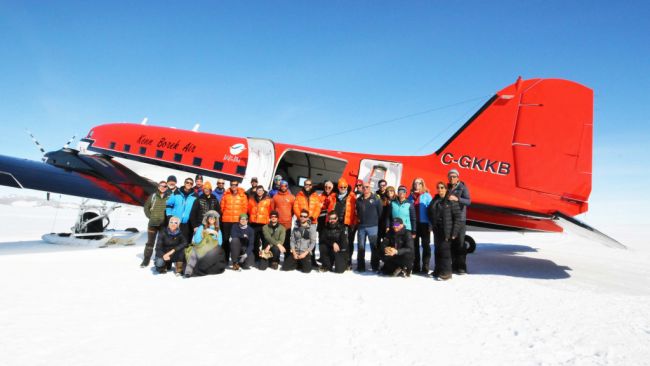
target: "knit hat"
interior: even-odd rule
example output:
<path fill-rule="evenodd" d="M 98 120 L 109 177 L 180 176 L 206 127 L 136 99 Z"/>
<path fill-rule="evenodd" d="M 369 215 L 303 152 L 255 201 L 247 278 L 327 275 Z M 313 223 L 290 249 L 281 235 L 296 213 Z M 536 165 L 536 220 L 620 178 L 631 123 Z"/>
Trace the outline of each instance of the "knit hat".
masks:
<path fill-rule="evenodd" d="M 203 180 L 203 176 L 199 174 L 198 173 L 195 177 L 195 181 L 201 179 L 199 180 Z"/>
<path fill-rule="evenodd" d="M 239 219 L 241 220 L 243 218 L 248 219 L 248 215 L 245 213 L 243 213 L 239 215 Z"/>
<path fill-rule="evenodd" d="M 167 178 L 167 182 L 171 182 L 170 181 L 177 183 L 177 179 L 175 175 L 171 175 Z"/>
<path fill-rule="evenodd" d="M 456 169 L 451 169 L 450 171 L 449 169 L 448 176 L 452 174 L 454 174 L 458 176 L 460 175 L 458 170 Z"/>
<path fill-rule="evenodd" d="M 403 224 L 403 220 L 401 218 L 397 217 L 398 218 L 394 218 L 393 223 L 394 226 L 401 225 Z"/>
<path fill-rule="evenodd" d="M 398 192 L 403 190 L 405 192 L 409 191 L 408 190 L 406 186 L 402 185 L 401 184 L 398 188 Z"/>
<path fill-rule="evenodd" d="M 288 186 L 288 182 L 285 180 L 281 180 L 280 184 L 281 186 L 284 185 Z"/>
<path fill-rule="evenodd" d="M 274 181 L 281 181 L 283 177 L 282 176 L 278 174 L 279 175 L 277 175 L 274 177 Z"/>
<path fill-rule="evenodd" d="M 207 181 L 203 183 L 203 187 L 201 188 L 206 189 L 212 190 L 212 184 L 208 181 Z"/>
<path fill-rule="evenodd" d="M 349 185 L 346 179 L 344 178 L 340 178 L 337 183 L 338 186 L 343 187 L 348 187 Z"/>
<path fill-rule="evenodd" d="M 270 217 L 274 216 L 279 217 L 279 214 L 277 210 L 272 210 L 269 215 L 269 217 Z"/>
<path fill-rule="evenodd" d="M 364 181 L 360 179 L 359 178 L 356 182 L 356 185 L 363 185 Z"/>

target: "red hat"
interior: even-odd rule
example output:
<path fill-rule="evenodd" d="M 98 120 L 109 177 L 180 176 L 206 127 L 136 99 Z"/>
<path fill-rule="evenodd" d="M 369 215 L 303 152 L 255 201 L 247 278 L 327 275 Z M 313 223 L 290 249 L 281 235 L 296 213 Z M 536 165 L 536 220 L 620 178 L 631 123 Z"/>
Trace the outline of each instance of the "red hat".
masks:
<path fill-rule="evenodd" d="M 363 185 L 364 181 L 362 179 L 358 179 L 356 182 L 356 185 Z"/>

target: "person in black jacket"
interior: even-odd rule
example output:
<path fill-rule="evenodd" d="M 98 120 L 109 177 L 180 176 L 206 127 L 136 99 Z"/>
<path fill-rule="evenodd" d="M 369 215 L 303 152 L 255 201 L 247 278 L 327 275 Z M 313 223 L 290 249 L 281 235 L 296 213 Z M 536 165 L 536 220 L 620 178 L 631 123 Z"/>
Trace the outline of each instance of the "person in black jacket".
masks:
<path fill-rule="evenodd" d="M 369 182 L 362 182 L 362 193 L 356 201 L 356 207 L 357 217 L 359 221 L 357 237 L 357 272 L 365 272 L 365 245 L 367 236 L 371 251 L 371 267 L 373 272 L 377 271 L 379 267 L 379 252 L 377 244 L 378 225 L 382 212 L 381 198 L 372 192 Z"/>
<path fill-rule="evenodd" d="M 183 274 L 184 250 L 187 246 L 188 242 L 185 238 L 180 229 L 180 218 L 173 216 L 169 220 L 168 227 L 161 231 L 156 242 L 155 253 L 155 264 L 156 270 L 160 273 L 166 273 L 171 267 L 173 261 L 175 264 L 175 272 L 178 277 Z"/>
<path fill-rule="evenodd" d="M 322 264 L 319 271 L 324 272 L 332 271 L 333 264 L 335 273 L 344 273 L 347 268 L 348 253 L 347 253 L 349 244 L 345 225 L 338 222 L 338 217 L 335 212 L 331 212 L 328 217 L 328 222 L 324 227 L 319 236 L 319 242 L 320 260 Z"/>
<path fill-rule="evenodd" d="M 190 216 L 190 222 L 195 231 L 200 226 L 205 216 L 208 211 L 216 211 L 221 218 L 222 213 L 219 201 L 212 191 L 211 182 L 207 181 L 202 184 L 202 194 L 194 201 Z"/>
<path fill-rule="evenodd" d="M 233 265 L 232 266 L 232 270 L 239 271 L 241 267 L 243 269 L 250 269 L 254 262 L 253 243 L 255 235 L 253 230 L 250 225 L 248 225 L 248 214 L 241 214 L 239 218 L 239 223 L 232 227 L 230 238 L 230 253 Z"/>
<path fill-rule="evenodd" d="M 429 218 L 433 227 L 434 239 L 434 248 L 435 268 L 431 275 L 440 280 L 446 280 L 451 279 L 452 273 L 451 242 L 458 237 L 461 223 L 461 211 L 458 202 L 449 200 L 450 193 L 448 192 L 447 187 L 443 182 L 437 182 L 437 194 L 428 209 Z"/>
<path fill-rule="evenodd" d="M 448 182 L 449 200 L 452 201 L 457 201 L 461 210 L 460 227 L 458 236 L 453 240 L 451 245 L 452 261 L 452 269 L 455 274 L 467 274 L 465 238 L 465 232 L 466 214 L 467 206 L 471 206 L 471 200 L 469 190 L 464 182 L 460 181 L 458 169 L 451 169 L 448 173 L 449 184 Z"/>
<path fill-rule="evenodd" d="M 395 218 L 393 223 L 391 232 L 382 244 L 383 257 L 382 258 L 384 264 L 381 270 L 383 274 L 395 276 L 403 276 L 410 277 L 414 262 L 414 245 L 413 238 L 410 232 L 406 230 L 402 218 Z"/>

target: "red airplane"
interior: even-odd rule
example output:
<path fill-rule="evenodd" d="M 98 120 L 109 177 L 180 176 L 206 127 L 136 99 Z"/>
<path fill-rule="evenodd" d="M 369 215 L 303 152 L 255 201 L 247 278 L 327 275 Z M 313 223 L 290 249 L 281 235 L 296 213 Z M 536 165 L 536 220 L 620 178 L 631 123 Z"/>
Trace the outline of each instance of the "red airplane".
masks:
<path fill-rule="evenodd" d="M 300 187 L 308 176 L 317 184 L 327 180 L 336 181 L 343 176 L 353 186 L 357 178 L 375 185 L 382 178 L 395 187 L 401 184 L 409 186 L 416 177 L 422 177 L 430 187 L 438 181 L 445 181 L 449 169 L 457 169 L 470 190 L 472 203 L 467 212 L 468 228 L 560 232 L 569 226 L 609 244 L 620 246 L 618 242 L 572 217 L 587 212 L 591 186 L 592 168 L 593 90 L 577 83 L 559 79 L 535 79 L 519 80 L 496 93 L 445 143 L 432 154 L 421 156 L 401 156 L 373 155 L 312 148 L 274 142 L 268 139 L 231 137 L 208 133 L 131 123 L 111 123 L 93 127 L 81 141 L 79 150 L 65 148 L 45 154 L 45 163 L 4 156 L 0 156 L 0 184 L 137 205 L 142 205 L 148 195 L 155 191 L 157 181 L 173 173 L 181 179 L 196 174 L 209 178 L 221 178 L 249 183 L 251 177 L 257 177 L 260 184 L 271 188 L 273 175 L 280 174 L 293 187 Z"/>

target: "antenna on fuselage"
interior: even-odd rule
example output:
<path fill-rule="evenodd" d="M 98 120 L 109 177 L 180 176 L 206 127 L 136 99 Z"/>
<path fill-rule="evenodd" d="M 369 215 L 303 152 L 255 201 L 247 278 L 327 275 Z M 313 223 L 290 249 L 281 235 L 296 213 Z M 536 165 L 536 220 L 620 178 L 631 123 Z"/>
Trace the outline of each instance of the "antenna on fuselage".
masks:
<path fill-rule="evenodd" d="M 198 124 L 197 122 L 192 129 L 193 132 L 197 132 L 200 126 L 199 122 Z"/>
<path fill-rule="evenodd" d="M 146 117 L 141 121 L 141 125 L 146 125 L 148 121 L 148 117 Z"/>

